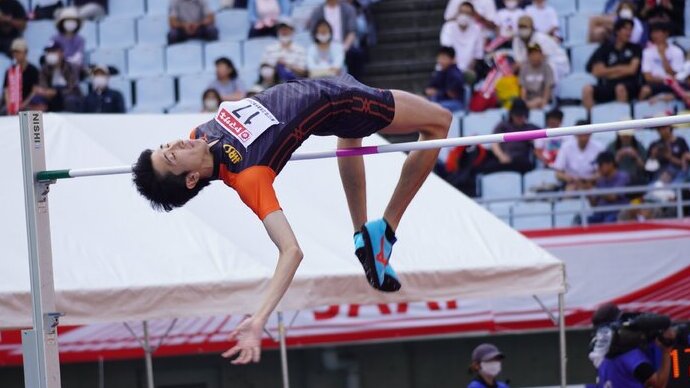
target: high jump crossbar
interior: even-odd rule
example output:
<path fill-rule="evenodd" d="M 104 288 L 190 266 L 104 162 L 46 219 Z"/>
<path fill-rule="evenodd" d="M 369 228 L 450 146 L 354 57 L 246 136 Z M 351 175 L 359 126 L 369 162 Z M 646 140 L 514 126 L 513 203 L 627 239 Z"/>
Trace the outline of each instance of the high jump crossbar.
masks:
<path fill-rule="evenodd" d="M 471 136 L 454 138 L 369 146 L 292 154 L 291 161 L 369 155 L 396 152 L 402 152 L 484 144 L 524 141 L 573 135 L 615 131 L 627 129 L 637 129 L 650 128 L 680 124 L 690 124 L 690 114 L 632 120 L 627 120 L 609 123 L 589 124 L 585 125 L 543 129 L 507 133 Z M 51 170 L 41 171 L 36 174 L 37 181 L 49 181 L 70 178 L 132 173 L 132 165 L 94 168 Z"/>

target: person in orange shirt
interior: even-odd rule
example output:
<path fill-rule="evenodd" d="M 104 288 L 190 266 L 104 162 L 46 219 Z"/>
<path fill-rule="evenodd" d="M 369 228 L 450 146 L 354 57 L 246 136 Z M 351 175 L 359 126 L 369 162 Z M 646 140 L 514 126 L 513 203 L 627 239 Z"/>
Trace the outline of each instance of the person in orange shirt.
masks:
<path fill-rule="evenodd" d="M 341 77 L 293 81 L 275 86 L 250 98 L 222 103 L 213 119 L 193 129 L 189 140 L 175 140 L 162 145 L 159 149 L 143 151 L 133 168 L 133 180 L 138 191 L 149 200 L 154 209 L 168 211 L 185 204 L 213 180 L 220 180 L 237 191 L 241 199 L 261 219 L 268 234 L 279 250 L 278 263 L 262 303 L 252 316 L 242 322 L 231 335 L 238 343 L 222 355 L 229 358 L 238 355 L 233 364 L 244 364 L 259 361 L 261 335 L 266 321 L 286 291 L 301 261 L 303 254 L 275 194 L 272 183 L 293 153 L 309 136 L 338 136 L 338 149 L 360 147 L 363 138 L 374 133 L 391 134 L 420 133 L 420 140 L 441 139 L 447 137 L 452 115 L 439 105 L 403 91 L 375 89 L 362 84 L 348 74 Z M 438 154 L 437 150 L 410 151 L 403 166 L 401 176 L 381 219 L 367 222 L 364 164 L 361 154 L 344 150 L 340 153 L 360 156 L 342 157 L 338 159 L 340 173 L 354 228 L 355 253 L 363 267 L 369 284 L 376 289 L 385 292 L 396 292 L 401 286 L 389 262 L 396 229 L 404 212 L 435 164 Z"/>

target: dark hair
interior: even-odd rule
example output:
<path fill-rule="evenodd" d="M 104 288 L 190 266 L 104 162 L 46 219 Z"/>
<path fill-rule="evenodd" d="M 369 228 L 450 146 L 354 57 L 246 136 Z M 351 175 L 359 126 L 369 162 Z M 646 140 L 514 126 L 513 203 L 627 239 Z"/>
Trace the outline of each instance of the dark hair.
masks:
<path fill-rule="evenodd" d="M 208 96 L 207 95 L 211 94 L 218 99 L 219 102 L 223 101 L 218 91 L 214 88 L 209 88 L 205 90 L 202 95 L 202 99 L 204 99 Z"/>
<path fill-rule="evenodd" d="M 576 121 L 575 125 L 578 126 L 585 125 L 589 125 L 590 123 L 590 121 L 586 119 L 580 119 Z"/>
<path fill-rule="evenodd" d="M 210 184 L 210 179 L 199 180 L 195 187 L 188 189 L 185 180 L 187 173 L 183 173 L 179 175 L 168 174 L 164 176 L 160 176 L 154 171 L 152 161 L 152 150 L 148 149 L 142 152 L 132 170 L 133 178 L 134 183 L 138 192 L 149 200 L 151 207 L 155 210 L 159 211 L 163 210 L 168 212 L 177 207 L 182 206 L 195 196 L 205 187 Z"/>
<path fill-rule="evenodd" d="M 655 31 L 660 30 L 670 34 L 671 29 L 671 26 L 666 22 L 654 22 L 656 23 L 651 23 L 649 26 L 649 32 L 650 34 L 654 32 Z"/>
<path fill-rule="evenodd" d="M 608 151 L 604 151 L 600 153 L 599 153 L 595 161 L 599 165 L 603 164 L 604 163 L 609 163 L 614 165 L 615 167 L 616 163 L 614 154 Z"/>
<path fill-rule="evenodd" d="M 615 22 L 614 27 L 614 31 L 617 32 L 623 28 L 627 26 L 628 26 L 633 29 L 634 25 L 633 20 L 620 18 Z"/>
<path fill-rule="evenodd" d="M 438 49 L 437 54 L 438 55 L 446 55 L 450 57 L 451 58 L 455 58 L 456 54 L 456 52 L 454 48 L 452 47 L 446 46 L 442 46 Z"/>
<path fill-rule="evenodd" d="M 509 116 L 511 119 L 515 116 L 524 117 L 529 117 L 529 109 L 525 101 L 519 98 L 515 98 L 512 103 L 511 108 L 509 112 Z"/>
<path fill-rule="evenodd" d="M 332 27 L 329 22 L 325 19 L 319 19 L 321 20 L 317 21 L 312 30 L 312 35 L 311 33 L 314 42 L 319 43 L 316 38 L 318 28 L 322 25 L 326 25 L 327 26 L 329 30 L 331 35 L 331 39 L 329 40 L 329 44 L 333 39 L 333 31 Z"/>
<path fill-rule="evenodd" d="M 636 150 L 640 148 L 640 144 L 637 140 L 635 136 L 631 136 L 631 146 Z M 616 136 L 614 148 L 617 150 L 621 149 L 622 145 L 621 138 L 621 136 Z"/>
<path fill-rule="evenodd" d="M 561 121 L 563 120 L 564 114 L 561 110 L 557 108 L 553 108 L 553 109 L 547 112 L 545 116 L 545 120 L 546 118 L 547 120 L 552 118 Z"/>
<path fill-rule="evenodd" d="M 239 76 L 238 75 L 236 68 L 232 60 L 226 57 L 220 57 L 215 60 L 215 65 L 224 64 L 230 68 L 231 70 L 230 75 L 230 79 L 235 79 Z"/>
<path fill-rule="evenodd" d="M 464 1 L 459 5 L 458 10 L 463 7 L 466 6 L 471 8 L 473 12 L 475 12 L 475 8 L 473 4 L 469 1 Z"/>

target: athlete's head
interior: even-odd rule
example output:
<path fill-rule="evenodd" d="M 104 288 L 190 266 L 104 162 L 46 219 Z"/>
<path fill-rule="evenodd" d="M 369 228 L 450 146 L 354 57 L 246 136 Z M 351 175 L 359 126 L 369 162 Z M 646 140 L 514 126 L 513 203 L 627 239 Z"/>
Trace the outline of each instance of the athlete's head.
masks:
<path fill-rule="evenodd" d="M 147 198 L 154 209 L 168 211 L 183 205 L 211 182 L 207 177 L 208 168 L 207 163 L 209 155 L 207 143 L 203 140 L 176 140 L 161 145 L 159 149 L 153 150 L 147 149 L 142 152 L 133 168 L 133 181 L 140 194 Z"/>

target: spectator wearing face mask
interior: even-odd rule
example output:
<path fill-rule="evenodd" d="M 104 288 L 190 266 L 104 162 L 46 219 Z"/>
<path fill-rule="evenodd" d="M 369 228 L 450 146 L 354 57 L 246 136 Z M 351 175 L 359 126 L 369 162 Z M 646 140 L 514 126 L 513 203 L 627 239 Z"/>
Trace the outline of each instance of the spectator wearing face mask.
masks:
<path fill-rule="evenodd" d="M 64 60 L 63 50 L 61 45 L 57 42 L 51 41 L 44 51 L 45 62 L 42 66 L 39 76 L 39 85 L 36 89 L 36 96 L 48 111 L 55 112 L 65 111 L 72 112 L 81 112 L 83 107 L 83 96 L 79 87 L 79 75 L 80 69 L 76 66 Z"/>
<path fill-rule="evenodd" d="M 221 57 L 215 60 L 216 75 L 216 79 L 209 84 L 207 88 L 216 90 L 220 95 L 222 101 L 235 101 L 244 98 L 246 94 L 246 90 L 244 85 L 238 77 L 238 74 L 233 62 L 228 57 Z"/>
<path fill-rule="evenodd" d="M 631 0 L 624 0 L 619 2 L 611 14 L 594 16 L 590 18 L 589 33 L 589 42 L 605 43 L 607 38 L 615 31 L 615 23 L 619 20 L 623 19 L 632 21 L 633 26 L 632 33 L 629 38 L 629 42 L 642 45 L 646 44 L 646 39 L 643 22 L 637 16 L 637 4 Z"/>
<path fill-rule="evenodd" d="M 436 69 L 433 74 L 428 86 L 425 90 L 425 94 L 429 100 L 436 102 L 452 112 L 463 110 L 464 104 L 464 93 L 463 74 L 455 64 L 455 50 L 451 47 L 441 47 L 438 52 Z"/>
<path fill-rule="evenodd" d="M 248 15 L 251 26 L 248 37 L 251 38 L 263 36 L 276 36 L 279 18 L 288 16 L 290 11 L 290 0 L 248 0 L 247 5 Z"/>
<path fill-rule="evenodd" d="M 502 368 L 502 362 L 505 358 L 504 354 L 493 344 L 485 343 L 476 347 L 472 353 L 472 360 L 469 371 L 474 377 L 467 388 L 510 388 L 506 383 L 498 381 L 496 378 L 501 372 Z"/>
<path fill-rule="evenodd" d="M 472 4 L 466 1 L 459 6 L 459 11 L 455 19 L 447 22 L 443 25 L 440 35 L 440 40 L 441 46 L 453 47 L 456 54 L 455 60 L 458 68 L 465 73 L 470 73 L 469 78 L 475 78 L 477 61 L 483 59 L 483 35 L 480 28 L 473 18 L 474 8 Z"/>
<path fill-rule="evenodd" d="M 59 43 L 62 47 L 64 52 L 64 56 L 66 61 L 81 68 L 84 60 L 85 40 L 78 33 L 82 25 L 77 9 L 73 7 L 68 7 L 60 9 L 56 22 L 56 27 L 59 33 L 52 37 L 52 40 Z"/>
<path fill-rule="evenodd" d="M 527 59 L 528 54 L 527 49 L 528 45 L 538 44 L 539 45 L 545 57 L 546 62 L 550 65 L 554 73 L 555 82 L 562 78 L 570 72 L 570 64 L 569 59 L 565 51 L 555 39 L 545 33 L 534 30 L 533 20 L 530 16 L 524 15 L 518 21 L 518 35 L 513 40 L 512 46 L 514 57 L 517 63 L 524 63 Z"/>
<path fill-rule="evenodd" d="M 532 18 L 535 30 L 546 34 L 560 40 L 560 29 L 558 16 L 556 10 L 551 6 L 546 3 L 546 0 L 534 0 L 532 5 L 528 6 L 525 10 L 526 14 Z"/>
<path fill-rule="evenodd" d="M 221 97 L 218 91 L 212 88 L 207 88 L 204 92 L 202 96 L 202 113 L 215 113 L 218 109 L 221 102 Z"/>
<path fill-rule="evenodd" d="M 472 5 L 474 12 L 472 16 L 478 24 L 481 29 L 485 29 L 492 30 L 496 27 L 493 21 L 496 17 L 497 10 L 496 9 L 496 5 L 494 0 L 450 0 L 447 5 L 444 14 L 444 19 L 447 21 L 451 21 L 457 18 L 459 12 L 459 8 L 464 2 L 468 2 Z"/>
<path fill-rule="evenodd" d="M 505 7 L 497 11 L 495 21 L 496 29 L 497 34 L 503 37 L 512 39 L 517 33 L 518 23 L 518 19 L 525 14 L 525 11 L 519 7 L 519 0 L 504 0 Z"/>
<path fill-rule="evenodd" d="M 259 71 L 259 75 L 257 83 L 249 90 L 262 91 L 276 85 L 280 82 L 277 74 L 274 67 L 268 64 L 261 64 Z"/>
<path fill-rule="evenodd" d="M 86 97 L 84 103 L 84 113 L 125 113 L 124 99 L 120 91 L 112 89 L 108 85 L 110 73 L 108 67 L 103 65 L 96 65 L 91 72 L 91 80 L 92 90 Z"/>
<path fill-rule="evenodd" d="M 332 40 L 332 30 L 330 24 L 325 20 L 320 20 L 312 32 L 312 35 L 314 43 L 309 47 L 307 54 L 307 66 L 310 78 L 315 78 L 338 75 L 342 73 L 343 69 L 344 61 L 343 51 L 341 45 Z"/>
<path fill-rule="evenodd" d="M 11 47 L 12 57 L 14 64 L 7 69 L 4 76 L 4 82 L 3 86 L 4 94 L 4 101 L 6 105 L 6 110 L 8 114 L 16 114 L 21 110 L 32 110 L 32 100 L 35 94 L 35 88 L 37 87 L 39 78 L 39 71 L 35 66 L 28 62 L 27 56 L 28 52 L 28 46 L 26 41 L 22 38 L 17 38 L 12 43 Z"/>
<path fill-rule="evenodd" d="M 284 81 L 307 76 L 307 58 L 306 49 L 293 41 L 294 33 L 294 26 L 290 18 L 285 17 L 280 20 L 278 24 L 278 42 L 267 46 L 263 54 L 262 63 L 266 63 L 275 66 L 281 81 Z"/>

